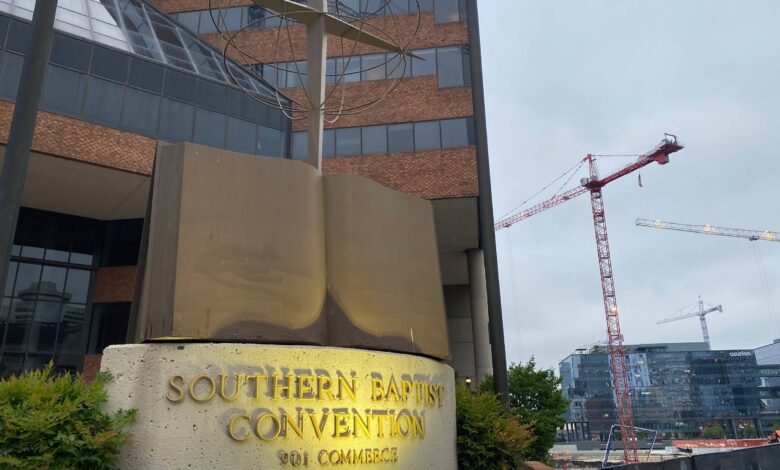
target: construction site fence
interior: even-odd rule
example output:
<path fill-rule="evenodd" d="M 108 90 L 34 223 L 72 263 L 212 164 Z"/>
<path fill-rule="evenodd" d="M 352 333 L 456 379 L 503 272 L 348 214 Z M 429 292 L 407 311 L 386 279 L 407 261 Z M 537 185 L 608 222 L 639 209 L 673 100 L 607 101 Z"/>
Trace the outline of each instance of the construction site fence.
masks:
<path fill-rule="evenodd" d="M 660 462 L 656 462 L 624 465 L 608 468 L 623 470 L 773 470 L 780 469 L 780 443 L 758 447 L 696 455 Z"/>

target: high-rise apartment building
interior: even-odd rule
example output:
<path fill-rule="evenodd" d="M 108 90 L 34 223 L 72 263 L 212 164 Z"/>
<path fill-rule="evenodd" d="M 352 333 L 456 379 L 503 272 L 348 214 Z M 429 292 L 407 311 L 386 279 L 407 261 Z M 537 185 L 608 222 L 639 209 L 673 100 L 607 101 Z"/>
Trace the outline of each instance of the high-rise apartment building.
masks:
<path fill-rule="evenodd" d="M 699 437 L 704 426 L 720 425 L 730 437 L 745 437 L 763 430 L 760 417 L 759 371 L 753 350 L 710 350 L 706 343 L 668 343 L 656 344 L 626 345 L 626 358 L 635 426 L 659 431 L 659 438 L 688 438 Z M 607 348 L 597 346 L 589 350 L 579 350 L 559 363 L 563 392 L 570 402 L 565 417 L 567 423 L 565 431 L 568 440 L 606 439 L 612 425 L 619 423 L 616 409 Z"/>
<path fill-rule="evenodd" d="M 0 374 L 7 375 L 44 364 L 51 359 L 61 368 L 94 370 L 103 347 L 124 341 L 135 282 L 135 270 L 152 165 L 158 142 L 188 141 L 245 153 L 284 158 L 302 158 L 303 124 L 244 94 L 240 88 L 275 97 L 274 87 L 293 98 L 301 93 L 305 38 L 301 25 L 289 27 L 293 48 L 275 47 L 280 21 L 249 0 L 60 0 L 53 45 L 13 257 L 0 313 Z M 328 52 L 329 83 L 333 86 L 337 70 L 353 70 L 344 75 L 346 93 L 358 93 L 391 76 L 401 80 L 393 92 L 367 112 L 347 115 L 326 124 L 323 171 L 327 173 L 354 173 L 376 180 L 388 187 L 431 200 L 434 209 L 453 364 L 460 378 L 479 377 L 492 371 L 487 325 L 487 294 L 483 253 L 478 220 L 479 188 L 470 56 L 467 2 L 460 0 L 419 0 L 420 27 L 411 46 L 417 57 L 399 68 L 377 51 L 364 47 L 343 49 L 333 40 Z M 0 156 L 4 152 L 34 1 L 0 0 Z M 339 0 L 339 7 L 380 28 L 396 27 L 400 38 L 416 27 L 418 0 Z M 220 17 L 223 32 L 242 29 L 242 55 L 231 52 L 226 71 L 221 54 L 225 44 L 213 21 Z M 239 78 L 240 87 L 231 82 L 230 74 Z"/>

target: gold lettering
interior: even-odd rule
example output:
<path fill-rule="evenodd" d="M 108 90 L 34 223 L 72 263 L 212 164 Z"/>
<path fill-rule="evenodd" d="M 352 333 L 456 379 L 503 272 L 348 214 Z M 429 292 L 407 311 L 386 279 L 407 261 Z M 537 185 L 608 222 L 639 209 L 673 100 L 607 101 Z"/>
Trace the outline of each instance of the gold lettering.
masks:
<path fill-rule="evenodd" d="M 331 401 L 335 401 L 331 388 L 332 386 L 332 381 L 330 377 L 326 376 L 317 376 L 317 395 L 320 400 L 324 400 L 324 396 L 328 396 Z"/>
<path fill-rule="evenodd" d="M 425 436 L 425 427 L 424 416 L 420 415 L 415 415 L 411 417 L 414 428 L 413 429 L 413 435 L 420 436 L 423 440 Z"/>
<path fill-rule="evenodd" d="M 227 427 L 228 433 L 230 438 L 236 441 L 243 441 L 247 439 L 250 433 L 246 429 L 242 437 L 237 436 L 234 431 L 234 427 L 238 419 L 245 419 L 249 423 L 251 418 L 245 414 L 237 414 L 232 416 L 229 422 Z"/>
<path fill-rule="evenodd" d="M 234 393 L 229 396 L 226 395 L 225 388 L 225 384 L 227 376 L 224 374 L 220 374 L 220 394 L 221 398 L 227 401 L 232 401 L 236 400 L 239 396 L 242 387 L 246 379 L 246 375 L 242 373 L 235 375 L 235 386 Z"/>
<path fill-rule="evenodd" d="M 349 424 L 347 420 L 348 413 L 338 412 L 334 412 L 334 431 L 333 438 L 341 438 L 348 437 L 350 433 Z"/>
<path fill-rule="evenodd" d="M 340 463 L 340 455 L 339 451 L 335 450 L 332 450 L 329 455 L 331 465 L 332 464 L 336 464 Z"/>
<path fill-rule="evenodd" d="M 310 375 L 298 375 L 297 378 L 297 385 L 298 389 L 297 398 L 301 400 L 312 400 L 316 398 L 313 393 L 314 389 L 312 382 L 314 380 L 314 376 Z M 305 395 L 310 394 L 307 396 Z"/>
<path fill-rule="evenodd" d="M 317 423 L 316 416 L 316 412 L 308 413 L 309 418 L 315 433 L 318 439 L 321 439 L 322 433 L 327 422 L 328 417 L 331 413 L 330 411 L 326 411 L 320 421 L 319 426 Z"/>
<path fill-rule="evenodd" d="M 293 432 L 298 435 L 299 438 L 303 438 L 303 416 L 307 412 L 301 412 L 295 421 L 292 420 L 289 413 L 284 413 L 284 431 L 283 435 L 288 438 L 288 428 L 292 428 Z"/>
<path fill-rule="evenodd" d="M 384 462 L 386 462 L 390 461 L 390 451 L 388 448 L 384 448 L 381 452 L 381 460 Z"/>
<path fill-rule="evenodd" d="M 185 396 L 184 390 L 176 384 L 176 379 L 180 379 L 182 383 L 182 386 L 184 386 L 185 382 L 184 378 L 179 375 L 174 375 L 169 380 L 169 384 L 171 388 L 177 392 L 177 396 L 173 397 L 172 398 L 170 394 L 166 394 L 166 399 L 172 402 L 179 402 L 183 400 Z"/>
<path fill-rule="evenodd" d="M 267 384 L 267 379 L 268 379 L 267 375 L 257 374 L 247 377 L 247 383 L 254 378 L 255 382 L 255 399 L 260 399 L 261 395 L 261 381 L 263 381 Z"/>
<path fill-rule="evenodd" d="M 318 461 L 320 465 L 325 466 L 329 465 L 329 463 L 327 459 L 327 455 L 328 454 L 327 450 L 321 450 L 318 454 Z M 326 457 L 324 460 L 322 457 Z"/>
<path fill-rule="evenodd" d="M 396 435 L 400 434 L 403 437 L 407 437 L 411 428 L 411 421 L 410 417 L 406 414 L 400 414 L 396 419 Z M 402 424 L 404 421 L 406 423 L 405 430 Z"/>
<path fill-rule="evenodd" d="M 413 384 L 410 382 L 406 380 L 402 380 L 401 383 L 401 397 L 404 402 L 406 402 L 413 389 Z"/>
<path fill-rule="evenodd" d="M 294 379 L 294 374 L 288 374 L 286 380 L 286 385 L 282 385 L 279 383 L 280 375 L 274 373 L 273 378 L 273 399 L 277 399 L 281 397 L 281 392 L 285 392 L 286 395 L 285 398 L 291 398 L 290 392 L 291 386 Z"/>
<path fill-rule="evenodd" d="M 200 375 L 192 380 L 190 383 L 189 388 L 190 395 L 192 399 L 198 402 L 207 402 L 215 396 L 216 392 L 216 386 L 215 382 L 213 378 L 207 375 Z M 199 398 L 195 396 L 195 389 L 198 382 L 204 379 L 208 381 L 210 385 L 210 390 L 208 394 L 203 398 Z"/>
<path fill-rule="evenodd" d="M 388 386 L 387 392 L 384 398 L 389 401 L 392 397 L 392 401 L 399 402 L 400 398 L 397 386 L 395 379 L 391 376 Z"/>
<path fill-rule="evenodd" d="M 384 395 L 382 379 L 372 378 L 371 380 L 372 388 L 371 397 L 372 401 L 381 401 Z"/>
<path fill-rule="evenodd" d="M 440 407 L 443 406 L 443 396 L 445 389 L 446 388 L 442 385 L 439 385 L 438 388 L 438 403 Z"/>
<path fill-rule="evenodd" d="M 339 376 L 338 380 L 339 384 L 338 386 L 339 390 L 339 400 L 344 400 L 344 390 L 351 397 L 352 401 L 356 401 L 356 396 L 355 392 L 356 386 L 356 381 L 353 377 L 349 383 L 343 376 Z"/>
<path fill-rule="evenodd" d="M 383 421 L 387 416 L 385 415 L 376 414 L 372 415 L 375 416 L 377 421 L 378 429 L 377 437 L 382 438 L 384 437 Z"/>
<path fill-rule="evenodd" d="M 370 420 L 371 413 L 367 409 L 368 419 L 364 420 L 358 413 L 353 410 L 353 434 L 356 438 L 358 429 L 359 427 L 368 439 L 370 436 L 370 426 L 371 418 Z"/>
<path fill-rule="evenodd" d="M 281 424 L 279 418 L 272 414 L 266 413 L 258 417 L 255 427 L 255 431 L 257 436 L 262 440 L 266 441 L 270 441 L 277 438 L 281 431 Z M 262 429 L 262 423 L 266 418 L 270 418 L 272 422 L 272 429 L 269 431 L 273 434 L 263 434 Z"/>

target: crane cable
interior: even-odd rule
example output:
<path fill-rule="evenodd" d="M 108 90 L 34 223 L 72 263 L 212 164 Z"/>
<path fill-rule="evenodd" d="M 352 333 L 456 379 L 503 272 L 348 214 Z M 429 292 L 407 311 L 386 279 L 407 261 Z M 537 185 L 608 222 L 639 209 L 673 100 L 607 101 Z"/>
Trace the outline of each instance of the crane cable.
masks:
<path fill-rule="evenodd" d="M 764 291 L 765 299 L 766 300 L 771 322 L 774 328 L 776 333 L 780 334 L 780 329 L 778 326 L 776 312 L 772 295 L 769 285 L 767 274 L 759 244 L 752 240 L 753 253 L 756 260 L 760 278 L 762 289 Z"/>

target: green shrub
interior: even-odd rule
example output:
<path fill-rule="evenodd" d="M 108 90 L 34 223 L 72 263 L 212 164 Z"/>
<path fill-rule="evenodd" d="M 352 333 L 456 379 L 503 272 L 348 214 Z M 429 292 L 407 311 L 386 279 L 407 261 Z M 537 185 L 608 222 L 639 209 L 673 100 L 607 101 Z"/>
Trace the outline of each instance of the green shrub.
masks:
<path fill-rule="evenodd" d="M 714 425 L 712 426 L 708 426 L 703 428 L 701 435 L 702 438 L 707 439 L 725 439 L 725 430 L 719 425 Z"/>
<path fill-rule="evenodd" d="M 526 449 L 534 442 L 530 425 L 521 425 L 517 420 L 498 400 L 495 394 L 487 392 L 472 393 L 465 387 L 459 386 L 456 393 L 457 405 L 457 449 L 459 468 L 463 470 L 517 468 L 524 457 Z"/>
<path fill-rule="evenodd" d="M 102 411 L 101 407 L 108 399 L 103 385 L 110 380 L 110 375 L 101 372 L 91 384 L 69 374 L 53 376 L 50 364 L 43 370 L 32 371 L 20 376 L 0 381 L 0 468 L 25 470 L 52 469 L 109 469 L 125 440 L 124 428 L 134 420 L 135 410 L 121 411 L 112 416 Z"/>

